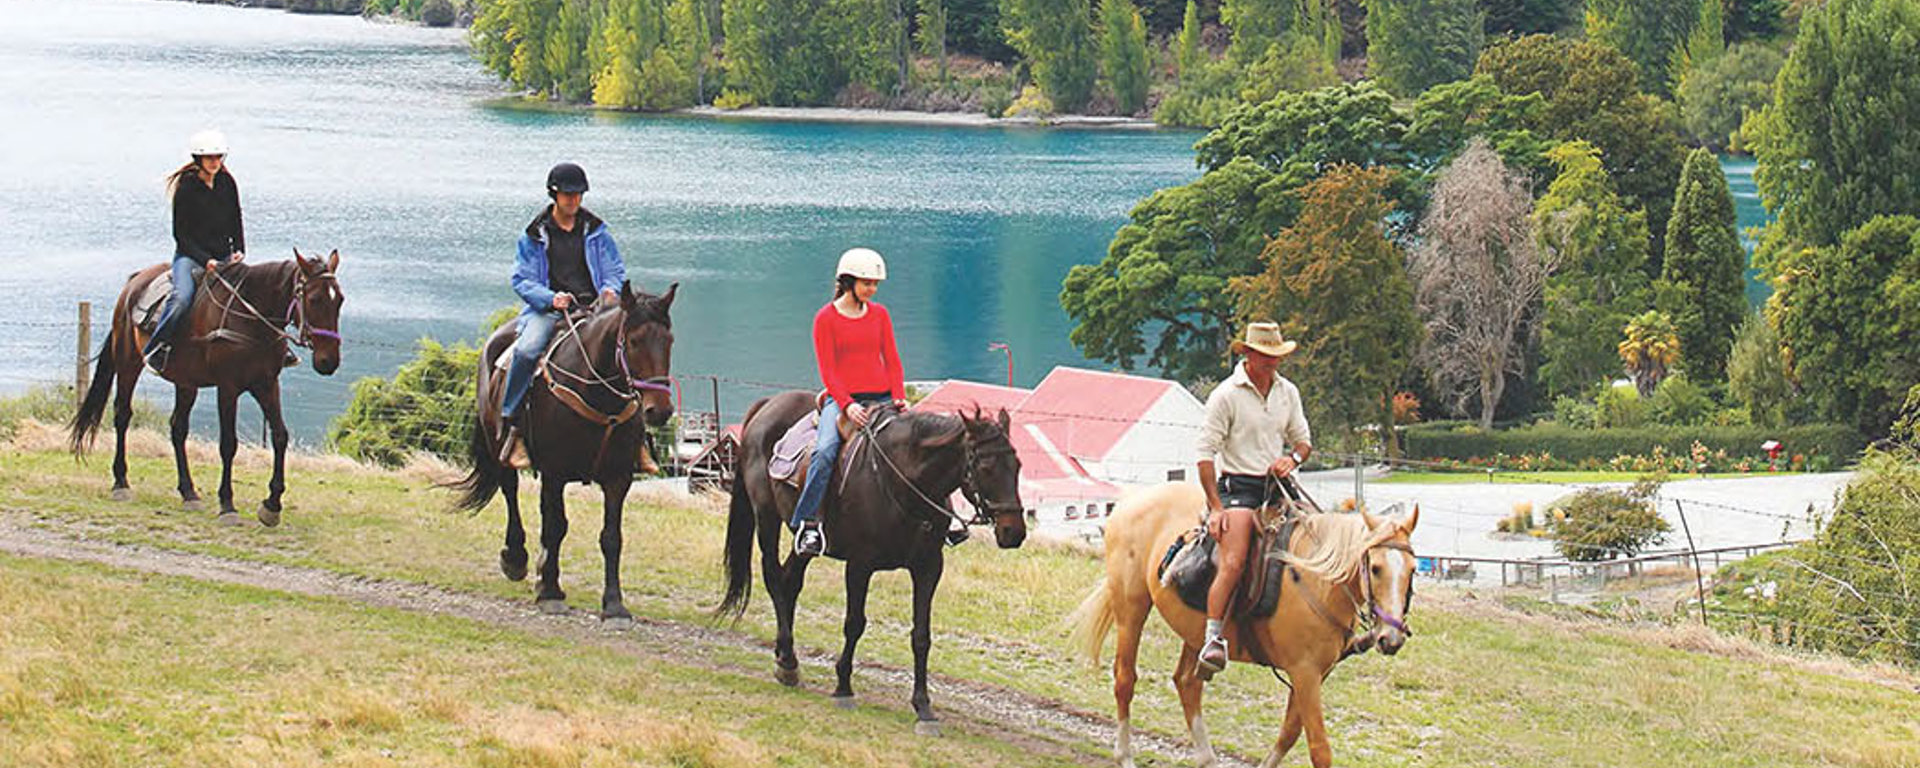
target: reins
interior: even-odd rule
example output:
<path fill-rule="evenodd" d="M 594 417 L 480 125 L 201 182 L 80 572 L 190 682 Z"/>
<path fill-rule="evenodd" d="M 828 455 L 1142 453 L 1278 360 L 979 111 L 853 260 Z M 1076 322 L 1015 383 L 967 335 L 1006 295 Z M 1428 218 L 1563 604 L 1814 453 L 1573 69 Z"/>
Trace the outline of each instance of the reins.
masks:
<path fill-rule="evenodd" d="M 871 453 L 878 456 L 898 480 L 914 493 L 919 500 L 945 517 L 966 526 L 992 524 L 992 506 L 978 489 L 974 468 L 975 459 L 977 455 L 972 436 L 962 424 L 963 435 L 962 440 L 965 464 L 959 490 L 974 508 L 975 515 L 971 520 L 963 518 L 952 510 L 950 505 L 934 501 L 905 474 L 879 444 L 870 422 L 860 426 Z M 896 507 L 902 507 L 889 488 L 882 486 Z M 1014 450 L 1009 446 L 996 452 Z M 832 428 L 824 424 L 822 428 Z"/>
<path fill-rule="evenodd" d="M 613 433 L 639 413 L 645 390 L 672 392 L 669 376 L 658 376 L 641 379 L 632 376 L 625 353 L 627 334 L 626 309 L 622 307 L 615 340 L 616 356 L 622 375 L 620 379 L 612 379 L 599 372 L 580 332 L 580 324 L 574 312 L 562 312 L 567 325 L 560 338 L 550 345 L 538 364 L 535 375 L 546 381 L 555 398 L 579 416 L 604 428 L 592 465 L 597 470 L 602 462 Z M 624 404 L 618 412 L 609 414 L 590 405 L 582 394 L 555 378 L 555 372 L 587 387 L 600 386 L 613 393 Z M 582 375 L 552 362 L 553 354 L 570 338 L 579 350 L 588 374 Z"/>
<path fill-rule="evenodd" d="M 300 347 L 311 349 L 314 337 L 319 336 L 343 342 L 343 338 L 337 330 L 315 327 L 308 320 L 304 298 L 307 284 L 318 281 L 334 281 L 337 285 L 337 278 L 329 271 L 316 276 L 309 276 L 300 264 L 295 262 L 293 286 L 288 308 L 283 319 L 276 321 L 265 315 L 240 292 L 239 286 L 245 283 L 246 275 L 242 275 L 238 284 L 228 280 L 219 270 L 209 267 L 205 272 L 228 290 L 228 296 L 220 303 L 221 317 L 218 329 L 246 336 L 227 327 L 227 318 L 235 314 L 260 322 L 281 339 Z M 297 318 L 299 335 L 286 333 L 285 327 Z M 236 312 L 234 306 L 237 301 L 241 311 Z"/>

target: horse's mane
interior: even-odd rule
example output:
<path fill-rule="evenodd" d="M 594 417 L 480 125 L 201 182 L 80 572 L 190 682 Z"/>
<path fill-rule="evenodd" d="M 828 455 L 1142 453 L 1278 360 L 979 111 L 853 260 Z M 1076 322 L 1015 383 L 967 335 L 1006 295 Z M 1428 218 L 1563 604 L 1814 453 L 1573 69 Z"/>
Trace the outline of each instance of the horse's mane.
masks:
<path fill-rule="evenodd" d="M 1299 523 L 1307 538 L 1308 548 L 1304 554 L 1284 553 L 1283 560 L 1324 580 L 1338 582 L 1351 575 L 1364 554 L 1371 533 L 1362 515 L 1343 513 L 1308 514 Z"/>

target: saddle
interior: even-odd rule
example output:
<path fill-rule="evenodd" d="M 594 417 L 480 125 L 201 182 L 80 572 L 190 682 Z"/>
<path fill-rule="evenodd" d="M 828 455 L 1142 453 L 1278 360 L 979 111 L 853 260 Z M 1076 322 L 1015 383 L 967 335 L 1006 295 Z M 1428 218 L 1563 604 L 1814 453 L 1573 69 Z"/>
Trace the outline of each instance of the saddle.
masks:
<path fill-rule="evenodd" d="M 131 315 L 137 328 L 149 335 L 155 331 L 166 301 L 171 296 L 172 290 L 171 270 L 162 270 L 135 299 L 131 306 Z M 204 285 L 205 267 L 195 266 L 192 271 L 196 285 Z M 206 291 L 196 291 L 195 304 L 199 301 Z"/>
<path fill-rule="evenodd" d="M 819 414 L 818 409 L 795 422 L 775 444 L 768 465 L 769 478 L 798 489 L 803 487 L 809 470 L 819 427 Z M 837 462 L 843 485 L 852 465 L 852 460 L 866 443 L 866 436 L 843 412 L 835 426 L 841 436 L 843 448 Z M 889 407 L 876 412 L 873 427 L 876 434 L 890 425 L 897 414 Z"/>
<path fill-rule="evenodd" d="M 1300 516 L 1283 507 L 1284 512 L 1272 520 L 1264 521 L 1251 544 L 1252 552 L 1229 607 L 1229 618 L 1267 618 L 1274 614 L 1281 595 L 1285 565 L 1284 556 Z M 1218 569 L 1216 543 L 1201 526 L 1188 531 L 1174 541 L 1162 558 L 1157 573 L 1163 585 L 1173 588 L 1185 604 L 1198 611 L 1206 611 L 1209 592 Z"/>

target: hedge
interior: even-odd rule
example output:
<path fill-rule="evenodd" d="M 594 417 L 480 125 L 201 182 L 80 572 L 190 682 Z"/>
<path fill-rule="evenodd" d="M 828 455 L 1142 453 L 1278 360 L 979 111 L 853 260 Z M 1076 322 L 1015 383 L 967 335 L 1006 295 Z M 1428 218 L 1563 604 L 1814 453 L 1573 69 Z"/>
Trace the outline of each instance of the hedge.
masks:
<path fill-rule="evenodd" d="M 1724 450 L 1729 456 L 1765 457 L 1760 444 L 1771 439 L 1784 443 L 1783 458 L 1795 455 L 1828 457 L 1837 465 L 1853 460 L 1865 446 L 1865 439 L 1855 430 L 1845 425 L 1817 424 L 1775 429 L 1756 426 L 1714 427 L 1673 427 L 1663 426 L 1605 429 L 1578 429 L 1547 423 L 1507 430 L 1487 431 L 1456 422 L 1439 422 L 1408 427 L 1404 434 L 1405 455 L 1415 459 L 1466 459 L 1548 453 L 1560 460 L 1575 462 L 1591 459 L 1605 461 L 1621 455 L 1645 455 L 1659 445 L 1668 455 L 1686 455 L 1697 440 L 1709 450 Z"/>

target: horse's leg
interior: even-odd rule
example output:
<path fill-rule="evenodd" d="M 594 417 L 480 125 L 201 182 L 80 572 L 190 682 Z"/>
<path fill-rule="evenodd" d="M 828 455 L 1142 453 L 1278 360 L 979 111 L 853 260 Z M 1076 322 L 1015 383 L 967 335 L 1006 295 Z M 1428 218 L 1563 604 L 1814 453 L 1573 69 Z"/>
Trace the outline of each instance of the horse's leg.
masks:
<path fill-rule="evenodd" d="M 219 423 L 219 448 L 222 464 L 221 478 L 217 493 L 219 504 L 219 519 L 225 524 L 236 524 L 238 520 L 237 510 L 233 503 L 232 464 L 238 448 L 237 425 L 237 404 L 240 392 L 237 387 L 222 385 L 216 388 Z"/>
<path fill-rule="evenodd" d="M 177 489 L 181 496 L 184 508 L 190 512 L 201 512 L 204 507 L 192 481 L 187 459 L 186 445 L 190 421 L 190 414 L 198 394 L 197 388 L 176 384 L 174 408 L 170 421 L 170 435 L 176 463 Z"/>
<path fill-rule="evenodd" d="M 1188 727 L 1193 746 L 1193 761 L 1196 766 L 1210 766 L 1215 763 L 1216 755 L 1211 745 L 1202 715 L 1202 697 L 1205 683 L 1199 678 L 1198 657 L 1199 649 L 1183 643 L 1173 676 L 1174 682 Z"/>
<path fill-rule="evenodd" d="M 565 600 L 566 596 L 559 584 L 559 563 L 561 546 L 567 532 L 568 522 L 564 506 L 564 482 L 542 476 L 541 481 L 541 551 L 538 565 L 539 577 L 536 603 L 541 612 L 553 614 L 563 613 L 567 610 Z"/>
<path fill-rule="evenodd" d="M 505 503 L 507 513 L 504 546 L 500 553 L 500 565 L 503 575 L 511 581 L 520 581 L 526 577 L 529 558 L 525 547 L 526 538 L 517 496 L 518 471 L 508 467 L 503 467 L 500 479 L 500 493 Z M 493 459 L 477 459 L 476 461 Z"/>
<path fill-rule="evenodd" d="M 1328 768 L 1332 765 L 1331 747 L 1323 718 L 1321 691 L 1321 670 L 1312 670 L 1307 673 L 1293 676 L 1295 686 L 1293 696 L 1298 702 L 1299 718 L 1307 740 L 1311 762 L 1314 768 Z"/>
<path fill-rule="evenodd" d="M 1138 653 L 1145 623 L 1151 610 L 1150 603 L 1143 605 L 1131 603 L 1125 599 L 1125 591 L 1114 588 L 1111 581 L 1109 587 L 1116 626 L 1117 642 L 1113 666 L 1117 721 L 1115 754 L 1123 768 L 1134 768 L 1134 751 L 1132 745 L 1131 706 L 1138 677 L 1137 665 Z"/>
<path fill-rule="evenodd" d="M 836 704 L 845 708 L 851 708 L 854 703 L 854 694 L 850 684 L 856 647 L 867 625 L 866 606 L 872 571 L 864 567 L 857 567 L 850 564 L 845 571 L 846 593 L 846 611 L 843 627 L 844 643 L 836 664 L 837 684 L 833 697 Z"/>
<path fill-rule="evenodd" d="M 258 405 L 269 429 L 273 450 L 273 467 L 268 496 L 261 504 L 258 514 L 259 521 L 268 528 L 279 525 L 282 509 L 282 497 L 285 487 L 285 459 L 289 438 L 289 432 L 283 419 L 280 391 L 277 378 L 271 378 L 249 389 L 251 394 Z"/>
<path fill-rule="evenodd" d="M 1281 732 L 1268 756 L 1261 762 L 1261 768 L 1278 768 L 1297 741 L 1301 734 L 1302 726 L 1297 696 L 1289 694 Z"/>
<path fill-rule="evenodd" d="M 116 501 L 129 501 L 133 498 L 127 478 L 128 468 L 126 457 L 126 434 L 134 417 L 133 400 L 135 389 L 141 369 L 137 360 L 133 364 L 132 373 L 117 373 L 114 409 L 114 426 L 116 435 L 115 454 L 112 467 L 114 479 L 112 498 Z M 101 354 L 111 354 L 110 350 Z"/>
<path fill-rule="evenodd" d="M 798 662 L 793 650 L 791 630 L 798 587 L 789 591 L 786 566 L 780 560 L 780 535 L 783 525 L 775 516 L 761 515 L 756 529 L 761 555 L 761 568 L 763 583 L 776 610 L 777 630 L 775 647 L 776 663 L 776 679 L 784 685 L 795 686 L 799 683 Z M 801 559 L 797 568 L 804 575 L 805 559 Z"/>
<path fill-rule="evenodd" d="M 609 626 L 620 629 L 628 628 L 633 624 L 632 616 L 624 604 L 619 571 L 623 540 L 622 522 L 624 501 L 632 481 L 632 475 L 629 471 L 609 472 L 610 477 L 603 477 L 601 483 L 604 496 L 604 512 L 600 543 L 605 568 L 601 617 Z"/>
<path fill-rule="evenodd" d="M 938 735 L 938 719 L 933 712 L 928 691 L 928 658 L 932 644 L 931 627 L 932 604 L 943 570 L 943 554 L 936 548 L 931 556 L 912 570 L 914 609 L 911 645 L 914 657 L 914 681 L 911 702 L 917 717 L 915 732 L 925 735 Z"/>

